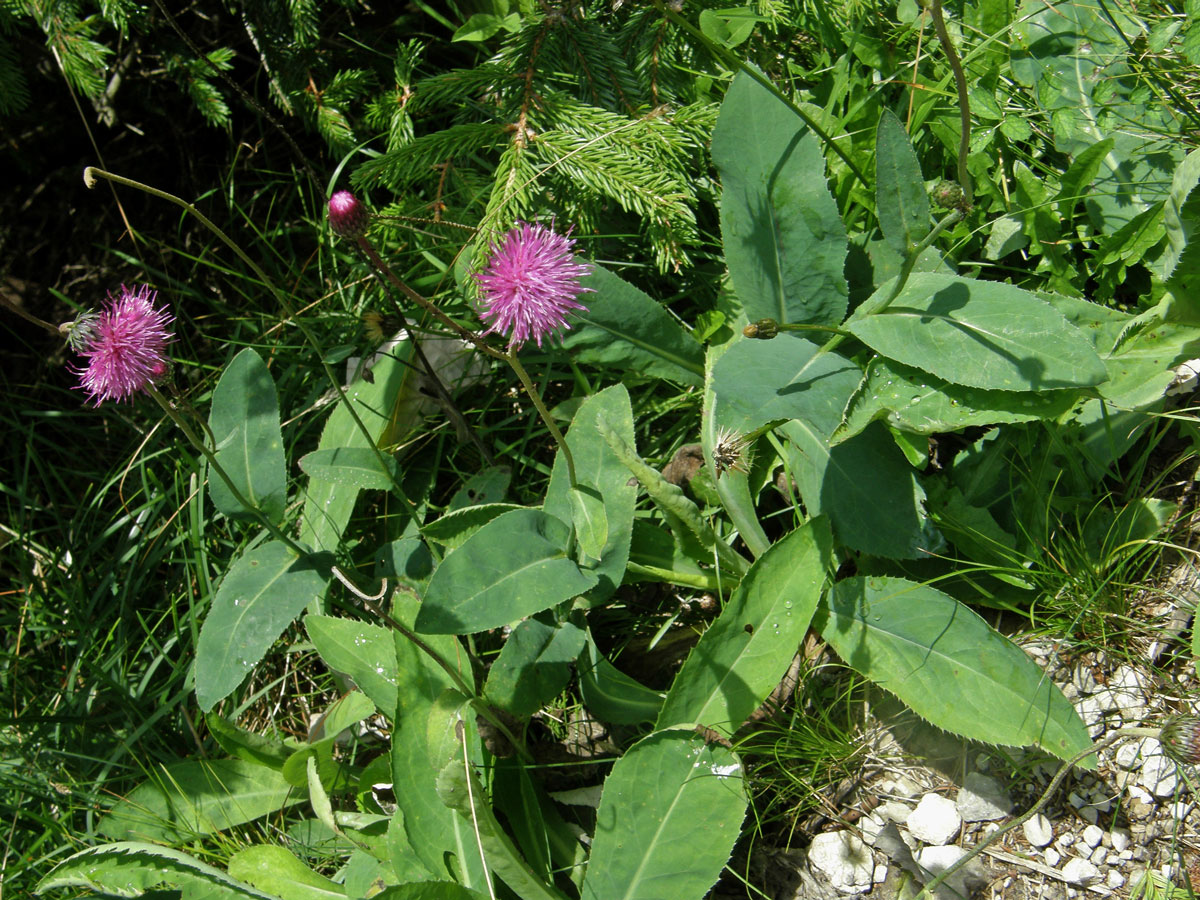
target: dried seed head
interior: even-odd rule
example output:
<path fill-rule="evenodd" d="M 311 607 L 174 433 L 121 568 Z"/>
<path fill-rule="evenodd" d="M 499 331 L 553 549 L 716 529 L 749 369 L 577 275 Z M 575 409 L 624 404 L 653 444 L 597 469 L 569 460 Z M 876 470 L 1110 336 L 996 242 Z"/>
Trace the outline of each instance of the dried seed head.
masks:
<path fill-rule="evenodd" d="M 749 443 L 744 436 L 730 429 L 722 427 L 718 430 L 712 449 L 712 456 L 717 479 L 726 471 L 734 470 L 744 474 L 748 473 L 752 460 Z"/>
<path fill-rule="evenodd" d="M 1178 763 L 1192 765 L 1200 763 L 1200 719 L 1192 716 L 1176 716 L 1168 719 L 1162 728 L 1159 739 L 1166 755 Z"/>

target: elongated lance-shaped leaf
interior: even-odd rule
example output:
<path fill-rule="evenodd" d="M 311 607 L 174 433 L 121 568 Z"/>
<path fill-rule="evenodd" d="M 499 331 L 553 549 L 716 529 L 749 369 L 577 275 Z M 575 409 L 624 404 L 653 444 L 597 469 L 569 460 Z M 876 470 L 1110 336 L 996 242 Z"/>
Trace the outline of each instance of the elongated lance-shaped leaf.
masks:
<path fill-rule="evenodd" d="M 309 614 L 304 621 L 304 625 L 318 653 L 326 664 L 334 670 L 347 674 L 384 715 L 392 715 L 397 703 L 397 663 L 394 634 L 386 628 L 350 619 Z"/>
<path fill-rule="evenodd" d="M 559 695 L 570 679 L 571 667 L 584 647 L 585 633 L 578 625 L 570 621 L 555 621 L 552 611 L 547 611 L 521 621 L 512 631 L 489 671 L 485 692 L 488 701 L 517 716 L 529 716 Z"/>
<path fill-rule="evenodd" d="M 597 422 L 597 427 L 609 446 L 643 486 L 678 536 L 690 536 L 706 550 L 714 554 L 723 568 L 738 575 L 744 574 L 748 566 L 746 559 L 718 537 L 695 504 L 685 496 L 679 487 L 670 483 L 656 470 L 639 457 L 636 452 L 607 421 L 602 415 Z"/>
<path fill-rule="evenodd" d="M 772 318 L 780 322 L 836 324 L 846 315 L 848 290 L 843 272 L 848 248 L 845 227 L 827 187 L 820 141 L 794 114 L 783 101 L 744 72 L 738 72 L 726 94 L 712 138 L 712 158 L 722 177 L 721 227 L 726 261 L 736 292 L 750 320 Z"/>
<path fill-rule="evenodd" d="M 253 845 L 238 852 L 229 860 L 229 871 L 230 875 L 276 896 L 296 900 L 345 900 L 346 889 L 310 868 L 286 848 L 278 845 Z"/>
<path fill-rule="evenodd" d="M 567 900 L 557 888 L 538 877 L 528 865 L 499 823 L 487 802 L 483 786 L 473 771 L 469 771 L 460 755 L 446 764 L 437 775 L 437 792 L 447 806 L 462 816 L 465 823 L 474 833 L 479 845 L 476 852 L 482 854 L 491 873 L 500 878 L 523 900 Z"/>
<path fill-rule="evenodd" d="M 653 722 L 658 715 L 664 701 L 663 693 L 652 690 L 619 670 L 602 655 L 588 630 L 585 647 L 578 663 L 580 686 L 585 705 L 592 714 L 602 721 L 617 724 L 638 725 Z"/>
<path fill-rule="evenodd" d="M 848 664 L 896 696 L 919 715 L 940 728 L 976 740 L 1004 746 L 1038 746 L 1061 759 L 1071 758 L 1092 744 L 1089 733 L 1072 705 L 1029 657 L 959 601 L 927 585 L 890 577 L 853 577 L 835 584 L 813 625 Z"/>
<path fill-rule="evenodd" d="M 885 109 L 878 123 L 876 145 L 876 199 L 878 218 L 886 241 L 901 256 L 907 256 L 930 231 L 930 206 L 920 166 L 908 135 L 900 121 L 891 110 Z"/>
<path fill-rule="evenodd" d="M 246 348 L 239 353 L 223 372 L 214 393 L 209 422 L 215 443 L 216 459 L 242 496 L 275 523 L 282 522 L 286 501 L 286 471 L 281 432 L 279 408 L 275 385 L 265 364 L 252 348 Z M 217 509 L 230 518 L 245 518 L 253 515 L 235 497 L 224 480 L 215 471 L 209 475 L 210 494 Z"/>
<path fill-rule="evenodd" d="M 633 746 L 616 762 L 603 787 L 590 859 L 582 888 L 582 900 L 700 900 L 716 880 L 738 836 L 747 804 L 741 763 L 733 752 L 689 730 L 675 730 L 653 733 Z"/>
<path fill-rule="evenodd" d="M 317 565 L 313 558 L 299 558 L 296 552 L 280 541 L 271 541 L 247 552 L 234 563 L 222 581 L 201 630 L 197 646 L 195 673 L 197 701 L 205 713 L 234 690 L 275 641 L 308 604 L 322 596 L 328 582 L 328 569 Z"/>
<path fill-rule="evenodd" d="M 1013 285 L 931 273 L 912 274 L 897 297 L 882 311 L 848 319 L 845 327 L 880 355 L 929 372 L 952 383 L 993 390 L 1022 391 L 1090 387 L 1107 380 L 1107 370 L 1086 337 L 1054 308 L 1036 296 Z M 889 282 L 875 296 L 893 289 Z M 873 306 L 870 299 L 859 309 Z"/>
<path fill-rule="evenodd" d="M 164 885 L 195 891 L 195 895 L 216 900 L 279 900 L 276 896 L 262 892 L 180 851 L 153 844 L 134 842 L 121 842 L 87 849 L 75 854 L 62 862 L 39 882 L 36 890 L 39 894 L 58 888 L 81 888 L 118 896 L 135 897 L 154 888 Z"/>
<path fill-rule="evenodd" d="M 433 574 L 417 617 L 417 628 L 424 633 L 467 634 L 505 625 L 584 593 L 596 585 L 598 578 L 566 556 L 569 528 L 554 517 L 536 509 L 516 509 L 491 521 L 445 558 Z"/>
<path fill-rule="evenodd" d="M 661 378 L 685 385 L 700 386 L 703 375 L 703 348 L 670 313 L 651 297 L 601 266 L 595 265 L 591 275 L 581 282 L 596 292 L 585 296 L 588 309 L 572 315 L 572 329 L 564 334 L 563 346 L 575 359 L 585 363 L 607 366 L 622 372 L 636 372 L 643 376 Z"/>
<path fill-rule="evenodd" d="M 305 455 L 299 462 L 301 469 L 313 479 L 361 489 L 389 490 L 400 475 L 399 467 L 394 458 L 381 456 L 369 448 L 348 447 L 317 450 Z"/>
<path fill-rule="evenodd" d="M 182 843 L 200 835 L 212 834 L 277 811 L 304 798 L 296 792 L 280 770 L 242 759 L 186 760 L 163 765 L 151 770 L 151 776 L 114 805 L 100 821 L 98 831 L 107 837 L 120 840 L 150 840 Z"/>
<path fill-rule="evenodd" d="M 750 568 L 716 620 L 706 630 L 674 680 L 656 724 L 658 730 L 680 725 L 699 725 L 729 736 L 762 704 L 786 672 L 809 625 L 826 582 L 833 559 L 833 541 L 827 520 L 817 517 L 772 545 Z"/>

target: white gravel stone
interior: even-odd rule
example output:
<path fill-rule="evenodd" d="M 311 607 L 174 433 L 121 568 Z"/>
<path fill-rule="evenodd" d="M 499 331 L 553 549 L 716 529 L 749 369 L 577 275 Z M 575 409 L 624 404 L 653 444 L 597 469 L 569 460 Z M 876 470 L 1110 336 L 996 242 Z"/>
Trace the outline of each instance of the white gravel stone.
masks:
<path fill-rule="evenodd" d="M 1123 829 L 1114 829 L 1111 833 L 1111 848 L 1119 854 L 1123 854 L 1127 849 L 1129 845 L 1130 839 L 1129 833 Z"/>
<path fill-rule="evenodd" d="M 808 852 L 808 858 L 811 865 L 822 873 L 839 892 L 847 894 L 860 894 L 869 891 L 873 885 L 874 861 L 870 850 L 858 837 L 847 831 L 819 833 L 813 840 Z"/>
<path fill-rule="evenodd" d="M 1091 862 L 1097 866 L 1105 864 L 1109 852 L 1104 847 L 1098 847 L 1088 858 Z"/>
<path fill-rule="evenodd" d="M 1065 832 L 1056 839 L 1055 844 L 1061 848 L 1066 848 L 1075 843 L 1075 835 L 1070 832 Z"/>
<path fill-rule="evenodd" d="M 1194 804 L 1184 800 L 1180 800 L 1172 804 L 1171 809 L 1171 814 L 1174 818 L 1182 820 L 1186 818 L 1191 813 L 1194 808 Z"/>
<path fill-rule="evenodd" d="M 1051 867 L 1056 867 L 1062 858 L 1061 854 L 1052 847 L 1048 847 L 1044 852 L 1043 857 L 1047 865 Z"/>
<path fill-rule="evenodd" d="M 1080 809 L 1086 805 L 1086 801 L 1080 794 L 1075 791 L 1071 791 L 1068 795 L 1068 801 L 1073 808 Z"/>
<path fill-rule="evenodd" d="M 1173 796 L 1179 781 L 1176 764 L 1164 755 L 1156 754 L 1145 759 L 1138 776 L 1138 784 L 1159 798 Z"/>
<path fill-rule="evenodd" d="M 906 822 L 912 810 L 908 805 L 897 801 L 886 801 L 878 806 L 874 812 L 885 821 L 889 821 L 901 825 Z"/>
<path fill-rule="evenodd" d="M 922 849 L 916 856 L 918 863 L 934 875 L 939 874 L 959 860 L 967 852 L 961 848 L 952 845 L 948 846 L 929 846 Z M 966 886 L 968 879 L 979 876 L 979 870 L 974 868 L 977 864 L 972 862 L 954 874 L 945 882 L 945 886 L 962 897 L 972 896 L 972 890 Z M 946 892 L 945 896 L 955 896 L 954 893 Z M 941 891 L 938 896 L 943 896 Z"/>
<path fill-rule="evenodd" d="M 964 822 L 993 821 L 1004 818 L 1011 812 L 1013 803 L 1001 783 L 995 779 L 977 772 L 968 774 L 958 794 L 956 802 L 957 809 Z"/>
<path fill-rule="evenodd" d="M 1095 690 L 1096 686 L 1096 682 L 1090 668 L 1081 665 L 1076 667 L 1072 673 L 1071 682 L 1081 693 L 1089 693 Z"/>
<path fill-rule="evenodd" d="M 934 845 L 943 845 L 957 835 L 961 827 L 961 819 L 954 803 L 941 795 L 934 793 L 927 793 L 921 799 L 915 810 L 909 816 L 906 825 L 911 834 L 927 844 Z"/>
<path fill-rule="evenodd" d="M 1089 805 L 1084 807 L 1079 811 L 1082 818 L 1090 824 L 1090 826 L 1094 826 L 1098 820 L 1098 810 L 1093 806 Z"/>
<path fill-rule="evenodd" d="M 1125 878 L 1120 872 L 1115 869 L 1111 869 L 1108 873 L 1106 880 L 1106 885 L 1111 889 L 1116 890 L 1122 887 L 1125 882 Z"/>
<path fill-rule="evenodd" d="M 1104 730 L 1104 712 L 1096 698 L 1088 696 L 1082 699 L 1075 705 L 1080 716 L 1092 737 L 1098 737 Z"/>
<path fill-rule="evenodd" d="M 1023 824 L 1022 829 L 1026 838 L 1031 846 L 1040 848 L 1048 845 L 1053 839 L 1053 830 L 1050 822 L 1045 815 L 1039 813 Z"/>
<path fill-rule="evenodd" d="M 1093 884 L 1100 880 L 1100 872 L 1094 864 L 1087 860 L 1079 858 L 1072 858 L 1065 863 L 1061 871 L 1064 880 L 1071 884 L 1079 886 L 1085 886 Z"/>
<path fill-rule="evenodd" d="M 1083 842 L 1093 849 L 1101 843 L 1104 831 L 1094 824 L 1088 826 L 1083 830 L 1082 835 Z"/>

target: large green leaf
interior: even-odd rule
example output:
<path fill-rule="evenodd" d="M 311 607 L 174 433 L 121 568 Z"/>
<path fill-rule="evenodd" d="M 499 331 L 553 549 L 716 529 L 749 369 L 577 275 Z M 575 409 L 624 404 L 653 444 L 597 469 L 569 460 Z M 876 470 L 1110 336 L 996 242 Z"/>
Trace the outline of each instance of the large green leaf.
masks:
<path fill-rule="evenodd" d="M 833 435 L 832 443 L 839 443 L 861 432 L 873 421 L 882 420 L 895 429 L 918 434 L 933 434 L 955 431 L 971 426 L 1053 419 L 1067 412 L 1080 398 L 1072 391 L 1031 392 L 992 391 L 952 384 L 930 374 L 878 356 L 868 366 L 866 379 L 851 401 L 845 420 Z"/>
<path fill-rule="evenodd" d="M 265 364 L 251 347 L 240 352 L 225 369 L 214 392 L 209 422 L 215 444 L 217 461 L 244 498 L 276 524 L 282 520 L 286 503 L 286 470 L 280 426 L 280 415 L 275 385 Z M 217 509 L 232 519 L 252 515 L 234 496 L 222 478 L 214 471 L 209 474 L 210 495 Z"/>
<path fill-rule="evenodd" d="M 96 827 L 100 833 L 115 840 L 150 840 L 168 843 L 180 843 L 259 818 L 303 799 L 303 794 L 296 793 L 279 770 L 241 759 L 191 760 L 156 766 L 149 778 L 112 807 Z"/>
<path fill-rule="evenodd" d="M 653 722 L 658 715 L 664 701 L 663 693 L 648 688 L 619 670 L 601 654 L 589 632 L 587 637 L 583 655 L 579 658 L 579 679 L 585 707 L 601 721 L 618 724 L 637 725 Z"/>
<path fill-rule="evenodd" d="M 631 483 L 629 470 L 609 445 L 601 433 L 598 422 L 600 416 L 630 445 L 634 440 L 633 414 L 628 393 L 624 385 L 615 385 L 585 399 L 576 412 L 565 438 L 574 458 L 577 481 L 589 493 L 583 496 L 596 503 L 601 502 L 606 527 L 599 555 L 599 564 L 590 564 L 587 570 L 599 578 L 600 582 L 588 595 L 592 602 L 610 597 L 623 578 L 628 560 L 638 485 Z M 560 453 L 556 458 L 543 508 L 546 513 L 564 522 L 576 520 L 577 532 L 581 531 L 577 508 L 573 502 L 565 460 Z"/>
<path fill-rule="evenodd" d="M 703 376 L 703 348 L 660 304 L 637 288 L 597 264 L 581 284 L 596 291 L 584 297 L 588 309 L 571 315 L 572 329 L 564 335 L 563 345 L 577 361 L 610 367 L 618 371 L 666 379 L 685 385 L 700 386 Z"/>
<path fill-rule="evenodd" d="M 371 896 L 371 900 L 486 900 L 488 895 L 452 882 L 439 881 L 402 884 L 388 887 L 383 891 Z"/>
<path fill-rule="evenodd" d="M 318 615 L 310 615 L 305 618 L 304 625 L 319 655 L 330 668 L 348 675 L 384 715 L 391 716 L 397 705 L 397 662 L 394 636 L 388 629 L 355 620 Z"/>
<path fill-rule="evenodd" d="M 286 848 L 278 845 L 253 845 L 240 851 L 230 858 L 228 867 L 230 875 L 285 900 L 346 900 L 346 888 L 312 870 Z"/>
<path fill-rule="evenodd" d="M 898 296 L 883 311 L 848 320 L 846 327 L 857 337 L 883 356 L 931 373 L 949 382 L 985 389 L 1016 391 L 1057 389 L 1098 385 L 1109 376 L 1087 338 L 1048 303 L 1013 285 L 931 273 L 912 274 Z M 879 291 L 891 291 L 892 285 L 885 285 Z"/>
<path fill-rule="evenodd" d="M 804 420 L 797 419 L 785 424 L 781 429 L 800 452 L 791 456 L 792 472 L 809 515 L 828 515 L 839 543 L 860 551 L 890 558 L 915 558 L 940 549 L 941 537 L 928 521 L 923 507 L 924 491 L 900 449 L 881 425 L 872 425 L 854 437 L 831 448 L 827 439 Z"/>
<path fill-rule="evenodd" d="M 455 549 L 461 546 L 468 538 L 485 525 L 502 514 L 522 507 L 517 504 L 496 502 L 462 508 L 446 514 L 423 527 L 422 532 L 423 536 L 442 545 L 448 549 Z"/>
<path fill-rule="evenodd" d="M 789 335 L 782 335 L 770 341 L 741 340 L 731 346 L 713 366 L 712 389 L 714 395 L 713 416 L 716 424 L 738 433 L 747 433 L 775 420 L 804 419 L 826 437 L 838 426 L 846 404 L 861 380 L 861 371 L 854 363 L 835 353 L 819 354 L 816 343 Z"/>
<path fill-rule="evenodd" d="M 1200 227 L 1200 194 L 1195 190 L 1200 183 L 1200 150 L 1193 150 L 1176 169 L 1165 201 L 1163 213 L 1163 225 L 1168 243 L 1166 249 L 1153 268 L 1163 281 L 1173 276 L 1179 263 Z"/>
<path fill-rule="evenodd" d="M 62 862 L 38 883 L 37 892 L 41 893 L 58 888 L 80 888 L 120 897 L 139 897 L 145 892 L 163 885 L 185 889 L 185 896 L 203 897 L 207 900 L 278 900 L 278 898 L 235 880 L 225 873 L 174 849 L 147 843 L 123 842 L 85 849 Z"/>
<path fill-rule="evenodd" d="M 827 521 L 819 518 L 810 521 L 774 544 L 753 564 L 719 616 L 704 633 L 675 678 L 655 726 L 659 730 L 680 725 L 699 725 L 730 736 L 765 700 L 783 676 L 807 630 L 825 584 L 832 561 L 832 538 Z"/>
<path fill-rule="evenodd" d="M 885 109 L 880 118 L 876 135 L 876 204 L 881 229 L 889 245 L 902 256 L 907 255 L 930 231 L 930 206 L 917 156 L 902 124 L 891 110 Z"/>
<path fill-rule="evenodd" d="M 511 623 L 592 589 L 598 582 L 597 576 L 581 568 L 566 555 L 569 529 L 559 520 L 537 509 L 515 509 L 491 521 L 445 558 L 433 574 L 417 618 L 417 629 L 423 633 L 468 634 Z"/>
<path fill-rule="evenodd" d="M 700 900 L 713 885 L 739 835 L 747 803 L 741 763 L 731 751 L 691 731 L 675 730 L 653 733 L 635 744 L 616 762 L 603 787 L 590 858 L 582 889 L 583 900 Z"/>
<path fill-rule="evenodd" d="M 445 761 L 435 758 L 429 735 L 453 726 L 458 714 L 437 702 L 449 690 L 457 687 L 445 670 L 404 637 L 396 633 L 397 683 L 397 703 L 392 736 L 392 777 L 397 806 L 403 817 L 403 834 L 389 840 L 395 855 L 415 856 L 435 878 L 453 880 L 486 891 L 484 875 L 470 826 L 444 805 L 436 791 L 435 775 Z M 428 647 L 472 686 L 470 666 L 456 637 L 434 635 L 422 638 Z M 415 603 L 400 595 L 392 614 L 410 628 L 417 611 Z M 473 718 L 463 719 L 466 738 L 473 760 L 479 755 L 479 741 Z"/>
<path fill-rule="evenodd" d="M 489 671 L 484 694 L 489 702 L 519 717 L 531 715 L 560 694 L 570 678 L 571 668 L 584 646 L 585 632 L 571 621 L 555 622 L 551 613 L 547 612 L 523 620 L 512 631 Z"/>
<path fill-rule="evenodd" d="M 899 578 L 855 577 L 837 583 L 813 625 L 848 664 L 907 704 L 913 711 L 940 728 L 978 741 L 1011 746 L 1035 745 L 1060 758 L 1069 758 L 1090 746 L 1089 734 L 1070 702 L 1032 660 L 967 607 L 934 588 Z"/>
<path fill-rule="evenodd" d="M 772 318 L 780 322 L 835 324 L 843 319 L 847 306 L 847 286 L 843 272 L 847 251 L 846 231 L 826 184 L 825 167 L 820 141 L 777 96 L 745 73 L 738 72 L 726 94 L 712 138 L 712 158 L 722 178 L 721 226 L 726 260 L 737 295 L 750 319 Z"/>
<path fill-rule="evenodd" d="M 246 553 L 233 564 L 220 585 L 200 632 L 196 650 L 195 676 L 197 701 L 205 713 L 233 691 L 286 628 L 307 605 L 321 596 L 327 586 L 328 571 L 317 567 L 312 558 L 299 558 L 295 552 L 280 541 L 271 541 Z"/>

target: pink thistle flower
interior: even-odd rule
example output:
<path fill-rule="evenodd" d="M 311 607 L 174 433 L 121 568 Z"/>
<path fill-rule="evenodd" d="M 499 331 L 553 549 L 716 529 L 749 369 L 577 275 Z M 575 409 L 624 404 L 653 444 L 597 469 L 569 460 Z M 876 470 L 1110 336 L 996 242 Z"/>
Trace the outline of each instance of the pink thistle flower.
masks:
<path fill-rule="evenodd" d="M 484 271 L 474 276 L 486 308 L 481 313 L 481 318 L 491 323 L 487 333 L 509 334 L 509 349 L 518 348 L 532 337 L 540 348 L 543 338 L 570 326 L 565 319 L 571 310 L 587 310 L 576 299 L 581 293 L 593 291 L 581 285 L 581 278 L 592 272 L 590 264 L 578 262 L 573 249 L 575 241 L 542 224 L 519 222 L 498 242 L 491 245 L 489 259 Z"/>
<path fill-rule="evenodd" d="M 169 328 L 174 319 L 166 310 L 155 307 L 156 293 L 146 284 L 134 291 L 123 285 L 119 296 L 110 295 L 106 306 L 92 325 L 88 343 L 79 353 L 88 360 L 86 367 L 78 371 L 81 387 L 96 406 L 111 400 L 121 401 L 150 386 L 167 372 L 168 360 L 165 351 L 173 337 Z"/>
<path fill-rule="evenodd" d="M 333 194 L 328 203 L 328 215 L 330 226 L 334 233 L 344 238 L 357 239 L 366 234 L 369 222 L 369 215 L 366 209 L 356 196 L 349 191 L 343 190 Z"/>

